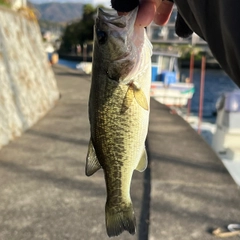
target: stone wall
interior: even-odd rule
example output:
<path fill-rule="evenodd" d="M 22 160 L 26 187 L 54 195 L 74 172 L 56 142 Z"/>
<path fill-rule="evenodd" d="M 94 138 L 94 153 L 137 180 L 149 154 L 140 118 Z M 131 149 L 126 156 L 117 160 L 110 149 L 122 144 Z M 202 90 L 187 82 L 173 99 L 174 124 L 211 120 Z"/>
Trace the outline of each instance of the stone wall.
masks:
<path fill-rule="evenodd" d="M 0 148 L 16 137 L 21 135 L 22 132 L 29 128 L 47 113 L 54 105 L 59 98 L 59 94 L 54 75 L 51 67 L 48 62 L 46 53 L 44 51 L 40 30 L 38 24 L 34 21 L 30 20 L 23 16 L 6 8 L 0 7 Z"/>

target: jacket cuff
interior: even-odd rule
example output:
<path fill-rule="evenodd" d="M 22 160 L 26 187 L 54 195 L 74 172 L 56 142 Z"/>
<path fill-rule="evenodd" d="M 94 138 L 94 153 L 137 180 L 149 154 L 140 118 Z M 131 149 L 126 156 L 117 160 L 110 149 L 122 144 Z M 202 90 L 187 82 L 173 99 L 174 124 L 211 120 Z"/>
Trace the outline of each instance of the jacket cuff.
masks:
<path fill-rule="evenodd" d="M 139 0 L 111 0 L 111 4 L 114 9 L 119 12 L 129 12 L 136 8 L 139 4 Z"/>

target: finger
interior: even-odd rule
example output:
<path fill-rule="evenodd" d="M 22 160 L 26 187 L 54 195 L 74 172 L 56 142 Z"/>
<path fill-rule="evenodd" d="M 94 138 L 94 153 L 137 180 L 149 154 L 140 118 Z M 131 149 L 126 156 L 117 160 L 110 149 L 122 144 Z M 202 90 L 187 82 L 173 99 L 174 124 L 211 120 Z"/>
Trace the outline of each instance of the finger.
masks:
<path fill-rule="evenodd" d="M 139 26 L 144 27 L 148 26 L 152 21 L 154 17 L 154 15 L 156 11 L 156 4 L 155 0 L 142 0 L 140 3 L 138 12 L 136 20 L 135 25 Z"/>
<path fill-rule="evenodd" d="M 160 5 L 158 7 L 154 17 L 154 22 L 158 25 L 165 25 L 168 21 L 172 12 L 173 6 L 173 2 L 169 1 L 161 1 Z"/>

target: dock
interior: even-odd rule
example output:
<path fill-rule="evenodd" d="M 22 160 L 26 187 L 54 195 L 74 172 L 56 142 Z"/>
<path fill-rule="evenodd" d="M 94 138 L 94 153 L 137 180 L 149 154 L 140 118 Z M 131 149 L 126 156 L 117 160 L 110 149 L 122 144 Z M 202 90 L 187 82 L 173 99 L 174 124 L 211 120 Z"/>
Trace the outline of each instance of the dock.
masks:
<path fill-rule="evenodd" d="M 85 176 L 85 162 L 90 134 L 88 118 L 88 100 L 90 85 L 90 76 L 73 69 L 58 65 L 54 65 L 54 70 L 60 92 L 61 98 L 53 109 L 35 125 L 14 141 L 0 150 L 0 240 L 85 240 L 108 239 L 105 228 L 105 209 L 106 193 L 104 177 L 101 170 L 90 177 Z M 133 236 L 126 231 L 114 240 L 214 240 L 219 239 L 212 235 L 212 230 L 219 227 L 223 228 L 232 223 L 240 223 L 240 191 L 219 158 L 201 137 L 179 116 L 163 105 L 151 98 L 151 107 L 149 133 L 146 143 L 149 159 L 148 168 L 142 173 L 135 171 L 132 179 L 131 194 L 137 220 L 137 233 Z M 238 240 L 239 236 L 224 239 Z"/>

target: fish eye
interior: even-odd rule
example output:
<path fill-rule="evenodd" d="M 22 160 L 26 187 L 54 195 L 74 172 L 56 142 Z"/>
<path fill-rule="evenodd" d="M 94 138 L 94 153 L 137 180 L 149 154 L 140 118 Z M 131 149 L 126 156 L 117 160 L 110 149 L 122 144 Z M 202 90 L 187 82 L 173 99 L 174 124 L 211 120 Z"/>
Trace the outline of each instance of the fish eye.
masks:
<path fill-rule="evenodd" d="M 107 69 L 106 73 L 109 79 L 116 82 L 119 82 L 120 74 L 116 72 L 112 71 L 113 72 L 109 72 Z"/>
<path fill-rule="evenodd" d="M 101 30 L 97 29 L 97 31 L 96 32 L 99 44 L 104 44 L 107 40 L 107 33 Z"/>

